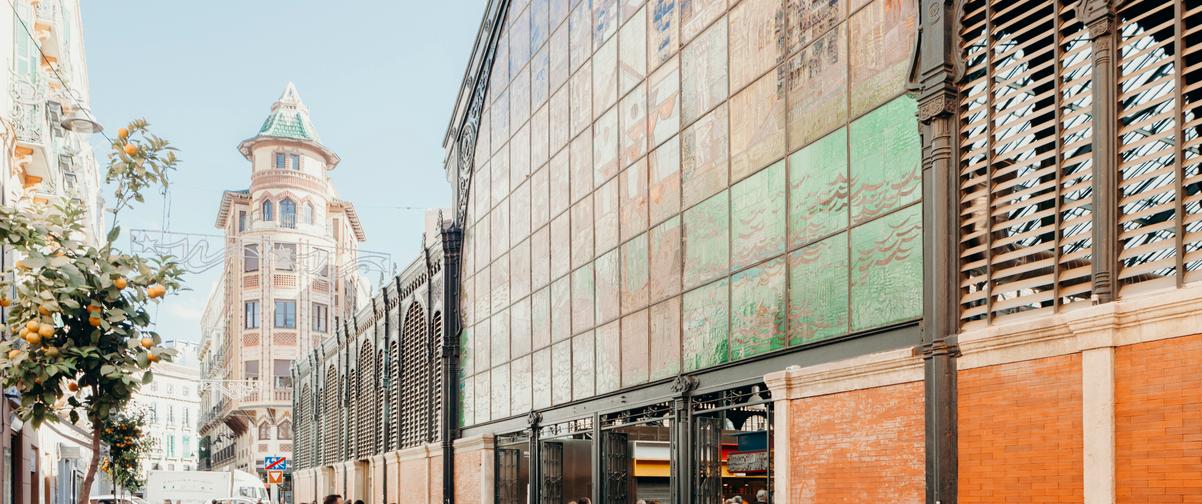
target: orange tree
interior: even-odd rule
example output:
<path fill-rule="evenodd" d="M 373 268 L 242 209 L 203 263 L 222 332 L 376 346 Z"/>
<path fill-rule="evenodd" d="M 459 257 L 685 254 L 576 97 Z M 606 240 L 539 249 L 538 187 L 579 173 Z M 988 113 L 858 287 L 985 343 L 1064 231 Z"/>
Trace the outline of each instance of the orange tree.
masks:
<path fill-rule="evenodd" d="M 21 392 L 17 415 L 35 426 L 48 422 L 86 420 L 91 429 L 92 455 L 77 502 L 87 504 L 101 455 L 102 430 L 124 408 L 141 385 L 153 380 L 152 364 L 172 358 L 172 352 L 160 346 L 161 338 L 152 328 L 149 306 L 168 292 L 181 289 L 182 268 L 169 255 L 150 258 L 125 253 L 113 247 L 121 232 L 116 220 L 120 211 L 142 201 L 147 190 L 165 190 L 178 160 L 170 143 L 148 132 L 146 121 L 138 120 L 121 129 L 108 157 L 104 180 L 114 188 L 113 227 L 99 246 L 88 242 L 81 223 L 82 209 L 66 204 L 53 208 L 38 206 L 20 208 L 0 206 L 0 242 L 13 250 L 20 259 L 0 279 L 0 306 L 9 307 L 4 333 L 0 339 L 0 380 Z"/>
<path fill-rule="evenodd" d="M 145 412 L 131 412 L 125 411 L 112 416 L 106 423 L 101 436 L 102 441 L 109 448 L 99 468 L 107 474 L 115 484 L 126 491 L 135 492 L 141 491 L 145 483 L 142 471 L 141 459 L 153 449 L 155 442 L 154 438 L 147 436 Z"/>

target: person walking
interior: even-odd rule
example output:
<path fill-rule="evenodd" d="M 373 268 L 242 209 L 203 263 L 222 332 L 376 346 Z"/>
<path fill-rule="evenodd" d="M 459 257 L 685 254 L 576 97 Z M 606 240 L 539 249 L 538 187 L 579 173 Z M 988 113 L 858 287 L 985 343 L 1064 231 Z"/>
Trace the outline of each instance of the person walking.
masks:
<path fill-rule="evenodd" d="M 324 498 L 323 504 L 345 504 L 345 503 L 341 495 L 335 494 L 331 494 Z"/>

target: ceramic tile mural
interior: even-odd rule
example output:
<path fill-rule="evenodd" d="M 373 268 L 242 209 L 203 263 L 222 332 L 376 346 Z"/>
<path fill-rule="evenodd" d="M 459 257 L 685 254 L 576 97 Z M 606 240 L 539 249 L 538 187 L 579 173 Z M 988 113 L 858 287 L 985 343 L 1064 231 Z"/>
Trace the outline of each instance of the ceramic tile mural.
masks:
<path fill-rule="evenodd" d="M 922 285 L 922 221 L 920 205 L 914 205 L 854 229 L 851 233 L 851 325 L 853 330 L 879 326 L 914 318 L 920 315 L 922 307 L 921 291 Z"/>
<path fill-rule="evenodd" d="M 681 353 L 681 342 L 680 338 L 681 326 L 681 312 L 680 297 L 676 296 L 653 306 L 649 309 L 650 345 L 650 372 L 649 379 L 654 380 L 676 375 L 680 371 Z"/>
<path fill-rule="evenodd" d="M 849 19 L 849 38 L 852 42 L 849 46 L 850 107 L 852 118 L 870 110 L 903 92 L 909 69 L 910 57 L 915 45 L 917 15 L 915 2 L 892 0 L 876 0 L 852 14 Z"/>
<path fill-rule="evenodd" d="M 595 330 L 596 374 L 595 384 L 597 393 L 605 393 L 618 389 L 621 383 L 622 350 L 620 336 L 620 323 L 617 319 L 604 325 L 600 326 Z"/>
<path fill-rule="evenodd" d="M 778 257 L 770 261 L 737 273 L 731 277 L 730 330 L 730 360 L 737 360 L 784 348 L 787 342 L 786 266 L 784 257 Z"/>
<path fill-rule="evenodd" d="M 901 206 L 917 201 L 921 196 L 921 150 L 919 134 L 912 124 L 917 111 L 916 101 L 907 97 L 900 97 L 851 123 L 849 138 L 851 146 L 851 199 L 852 223 L 858 223 L 875 218 Z"/>
<path fill-rule="evenodd" d="M 730 249 L 729 218 L 729 202 L 727 193 L 723 192 L 683 212 L 683 284 L 686 289 L 694 287 L 727 273 Z"/>
<path fill-rule="evenodd" d="M 463 241 L 461 387 L 464 425 L 496 420 L 710 367 L 918 319 L 922 300 L 920 153 L 913 100 L 902 95 L 916 23 L 914 3 L 891 0 L 525 0 L 509 4 L 482 113 Z"/>
<path fill-rule="evenodd" d="M 790 246 L 797 247 L 814 241 L 845 228 L 848 224 L 848 178 L 846 129 L 840 129 L 789 156 L 790 172 Z"/>
<path fill-rule="evenodd" d="M 734 185 L 730 190 L 731 220 L 731 269 L 738 269 L 784 253 L 786 246 L 786 201 L 785 162 L 781 161 Z"/>
<path fill-rule="evenodd" d="M 728 280 L 724 278 L 705 286 L 685 293 L 683 297 L 683 371 L 693 371 L 729 361 L 729 302 Z"/>
<path fill-rule="evenodd" d="M 789 255 L 789 322 L 790 328 L 789 345 L 803 344 L 845 334 L 848 328 L 848 279 L 847 236 L 845 232 L 797 250 Z"/>
<path fill-rule="evenodd" d="M 684 123 L 691 123 L 726 99 L 728 90 L 727 73 L 727 33 L 725 23 L 716 23 L 694 42 L 682 49 L 681 66 L 682 115 Z"/>

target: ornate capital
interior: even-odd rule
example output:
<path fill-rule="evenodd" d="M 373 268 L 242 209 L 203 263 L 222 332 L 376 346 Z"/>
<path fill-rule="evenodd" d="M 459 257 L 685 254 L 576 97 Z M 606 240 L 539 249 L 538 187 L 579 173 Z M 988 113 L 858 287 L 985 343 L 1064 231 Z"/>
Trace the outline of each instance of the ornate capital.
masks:
<path fill-rule="evenodd" d="M 921 98 L 919 105 L 917 114 L 920 122 L 928 122 L 936 117 L 953 113 L 956 106 L 955 99 L 944 92 L 938 92 Z"/>
<path fill-rule="evenodd" d="M 698 380 L 692 376 L 681 374 L 675 378 L 671 386 L 672 391 L 679 395 L 685 395 L 698 387 Z"/>
<path fill-rule="evenodd" d="M 960 357 L 961 353 L 958 343 L 953 340 L 949 341 L 948 337 L 937 337 L 931 342 L 918 347 L 924 359 L 929 359 L 936 356 Z"/>
<path fill-rule="evenodd" d="M 530 411 L 527 417 L 527 425 L 531 428 L 537 428 L 542 420 L 542 414 L 537 411 Z"/>

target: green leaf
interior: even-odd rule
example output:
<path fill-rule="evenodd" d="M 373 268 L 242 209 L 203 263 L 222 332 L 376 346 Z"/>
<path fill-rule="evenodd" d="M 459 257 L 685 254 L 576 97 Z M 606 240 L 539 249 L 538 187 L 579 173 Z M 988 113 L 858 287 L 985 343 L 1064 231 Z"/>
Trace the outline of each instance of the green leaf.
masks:
<path fill-rule="evenodd" d="M 143 376 L 141 382 L 143 384 L 148 384 L 152 382 L 153 378 L 153 372 L 149 370 L 143 374 Z"/>
<path fill-rule="evenodd" d="M 109 232 L 107 236 L 107 242 L 111 243 L 116 241 L 120 234 L 120 226 L 114 226 Z"/>

